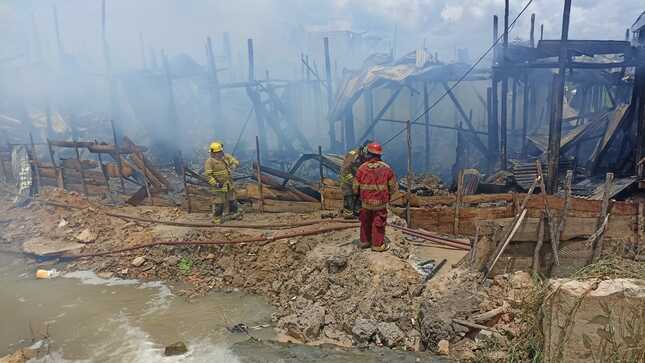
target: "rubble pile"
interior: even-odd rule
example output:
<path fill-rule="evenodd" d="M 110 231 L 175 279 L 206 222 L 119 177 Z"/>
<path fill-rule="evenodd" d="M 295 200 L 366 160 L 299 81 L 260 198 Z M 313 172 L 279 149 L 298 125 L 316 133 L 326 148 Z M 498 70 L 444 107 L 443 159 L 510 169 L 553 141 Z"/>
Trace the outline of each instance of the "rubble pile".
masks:
<path fill-rule="evenodd" d="M 440 178 L 434 175 L 430 174 L 423 174 L 419 175 L 415 175 L 412 181 L 412 192 L 418 195 L 427 196 L 449 195 L 449 188 L 443 184 Z M 407 187 L 407 179 L 402 177 L 401 182 L 402 184 Z"/>

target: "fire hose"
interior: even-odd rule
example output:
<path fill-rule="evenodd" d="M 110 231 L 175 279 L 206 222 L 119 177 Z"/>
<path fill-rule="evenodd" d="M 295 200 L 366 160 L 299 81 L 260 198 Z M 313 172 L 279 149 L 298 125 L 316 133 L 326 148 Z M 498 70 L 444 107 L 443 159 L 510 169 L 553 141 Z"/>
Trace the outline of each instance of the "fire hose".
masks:
<path fill-rule="evenodd" d="M 272 242 L 285 239 L 315 235 L 335 231 L 348 229 L 358 227 L 354 224 L 331 226 L 309 231 L 295 232 L 275 236 L 263 237 L 254 237 L 235 240 L 221 240 L 199 241 L 157 241 L 124 248 L 101 252 L 85 254 L 65 256 L 62 258 L 69 259 L 74 259 L 103 256 L 136 250 L 146 248 L 165 245 L 172 246 L 199 245 L 215 245 L 240 244 L 266 242 Z"/>
<path fill-rule="evenodd" d="M 404 233 L 416 237 L 438 244 L 451 247 L 462 250 L 470 250 L 470 245 L 464 242 L 457 240 L 450 239 L 432 234 L 396 225 L 390 225 L 391 227 L 402 231 Z"/>
<path fill-rule="evenodd" d="M 207 223 L 181 222 L 165 220 L 160 220 L 134 216 L 118 213 L 103 211 L 100 212 L 111 217 L 118 218 L 146 223 L 160 224 L 174 226 L 184 227 L 207 228 L 258 229 L 282 229 L 307 226 L 330 222 L 346 222 L 341 220 L 329 219 L 319 219 L 308 221 L 279 224 L 274 223 L 270 224 L 217 224 Z M 57 202 L 41 200 L 36 200 L 40 203 L 57 207 L 71 209 L 77 209 L 81 210 L 91 208 L 89 207 L 80 207 Z"/>

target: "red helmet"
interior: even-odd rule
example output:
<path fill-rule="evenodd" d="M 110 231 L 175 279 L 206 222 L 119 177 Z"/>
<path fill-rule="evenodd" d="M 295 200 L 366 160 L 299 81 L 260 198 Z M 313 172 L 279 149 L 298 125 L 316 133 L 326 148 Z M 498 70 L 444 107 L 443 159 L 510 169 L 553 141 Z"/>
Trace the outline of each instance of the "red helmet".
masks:
<path fill-rule="evenodd" d="M 372 154 L 378 155 L 382 155 L 383 152 L 382 147 L 379 143 L 374 142 L 367 145 L 367 151 Z"/>

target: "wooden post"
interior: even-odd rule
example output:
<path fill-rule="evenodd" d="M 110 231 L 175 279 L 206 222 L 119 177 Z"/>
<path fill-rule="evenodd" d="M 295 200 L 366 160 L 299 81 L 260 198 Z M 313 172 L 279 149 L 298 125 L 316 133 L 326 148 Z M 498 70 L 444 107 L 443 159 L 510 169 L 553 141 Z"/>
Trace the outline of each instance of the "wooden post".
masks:
<path fill-rule="evenodd" d="M 73 143 L 74 141 L 74 146 L 76 158 L 79 168 L 79 172 L 80 172 L 83 191 L 86 196 L 88 196 L 89 195 L 85 177 L 85 171 L 82 164 L 80 157 L 80 154 L 78 144 L 76 138 L 74 138 Z"/>
<path fill-rule="evenodd" d="M 70 123 L 72 130 L 72 140 L 74 144 L 74 148 L 76 157 L 76 160 L 78 164 L 79 169 L 79 173 L 81 176 L 81 181 L 84 194 L 87 196 L 89 195 L 85 177 L 85 171 L 83 167 L 82 162 L 80 158 L 80 155 L 78 143 L 78 131 L 76 128 L 75 120 L 70 115 Z"/>
<path fill-rule="evenodd" d="M 99 152 L 97 155 L 98 155 L 99 165 L 101 169 L 103 176 L 104 176 L 105 184 L 107 191 L 108 194 L 111 194 L 111 189 L 109 183 L 109 176 L 107 172 L 106 171 L 102 158 L 102 153 Z"/>
<path fill-rule="evenodd" d="M 494 115 L 496 111 L 495 103 L 493 95 L 493 88 L 489 87 L 487 90 L 487 109 L 488 113 L 487 122 L 487 129 L 488 133 L 487 137 L 488 143 L 488 172 L 493 173 L 495 169 L 497 161 L 498 133 L 498 126 L 497 121 Z"/>
<path fill-rule="evenodd" d="M 407 226 L 410 227 L 411 225 L 411 218 L 410 203 L 412 194 L 411 193 L 413 173 L 412 162 L 412 148 L 411 125 L 411 120 L 407 120 L 406 126 L 407 138 L 407 178 L 406 201 L 406 218 Z"/>
<path fill-rule="evenodd" d="M 324 198 L 323 191 L 325 187 L 324 180 L 323 158 L 322 147 L 320 144 L 318 147 L 319 162 L 319 166 L 320 188 L 320 192 L 321 210 L 324 210 Z"/>
<path fill-rule="evenodd" d="M 563 106 L 566 77 L 565 73 L 568 62 L 568 54 L 567 45 L 569 29 L 571 5 L 572 0 L 565 0 L 563 15 L 562 32 L 560 44 L 559 65 L 559 70 L 558 77 L 554 77 L 553 101 L 553 111 L 551 115 L 549 127 L 548 152 L 549 170 L 549 182 L 547 188 L 550 194 L 557 192 L 558 174 L 562 122 L 563 114 Z"/>
<path fill-rule="evenodd" d="M 154 206 L 153 197 L 151 193 L 149 183 L 148 170 L 143 153 L 137 150 L 137 156 L 141 161 L 143 165 L 142 171 L 144 179 L 144 186 L 146 190 L 147 197 L 149 197 L 150 205 Z M 186 184 L 185 167 L 184 162 L 182 157 L 182 171 L 184 183 L 184 187 L 186 188 Z M 189 207 L 189 214 L 190 212 L 190 201 L 188 201 Z"/>
<path fill-rule="evenodd" d="M 120 150 L 117 136 L 116 131 L 113 120 L 110 120 L 115 148 L 116 150 L 115 155 L 118 168 L 118 172 L 120 180 L 121 190 L 124 195 L 126 193 L 124 179 L 122 172 L 122 162 Z"/>
<path fill-rule="evenodd" d="M 517 105 L 517 93 L 518 83 L 517 79 L 514 78 L 512 82 L 511 97 L 511 136 L 515 136 L 516 125 Z"/>
<path fill-rule="evenodd" d="M 535 47 L 535 19 L 536 15 L 534 12 L 531 16 L 530 35 L 530 47 L 533 48 Z"/>
<path fill-rule="evenodd" d="M 602 205 L 601 208 L 601 213 L 598 219 L 596 226 L 597 230 L 601 229 L 608 215 L 609 207 L 609 201 L 614 177 L 614 173 L 606 173 L 606 180 L 604 185 Z M 601 258 L 604 243 L 604 239 L 601 233 L 596 240 L 593 246 L 592 258 L 592 262 L 596 262 Z"/>
<path fill-rule="evenodd" d="M 331 114 L 333 107 L 333 93 L 332 82 L 331 65 L 329 45 L 329 41 L 328 37 L 324 37 L 324 48 L 325 66 L 326 84 L 328 107 L 329 136 L 330 140 L 330 149 L 335 151 L 336 147 L 335 124 Z"/>
<path fill-rule="evenodd" d="M 65 185 L 64 178 L 63 167 L 59 168 L 55 160 L 54 151 L 51 142 L 49 138 L 46 139 L 51 162 L 57 176 L 57 184 L 59 188 L 65 189 Z"/>
<path fill-rule="evenodd" d="M 538 234 L 537 243 L 534 250 L 532 271 L 534 276 L 538 275 L 540 269 L 541 251 L 543 244 L 544 238 L 545 220 L 544 213 L 540 212 L 538 227 Z"/>
<path fill-rule="evenodd" d="M 503 171 L 507 169 L 508 152 L 507 147 L 507 139 L 508 135 L 507 131 L 508 115 L 508 75 L 502 75 L 501 96 L 500 134 L 500 167 Z M 501 62 L 500 66 L 505 73 L 506 60 L 506 56 L 508 49 L 509 5 L 509 0 L 505 0 L 504 30 L 503 37 L 503 49 Z"/>
<path fill-rule="evenodd" d="M 424 114 L 425 127 L 424 128 L 425 133 L 424 134 L 425 138 L 424 161 L 425 171 L 428 172 L 430 168 L 431 138 L 430 118 L 429 101 L 429 95 L 428 82 L 424 80 L 423 85 L 423 94 L 424 110 L 428 110 Z"/>
<path fill-rule="evenodd" d="M 259 211 L 262 213 L 264 210 L 264 205 L 263 188 L 261 176 L 261 160 L 260 145 L 259 138 L 260 137 L 256 136 L 256 175 L 258 183 L 259 194 L 260 198 L 259 205 Z"/>
<path fill-rule="evenodd" d="M 638 245 L 638 249 L 639 253 L 643 251 L 645 247 L 645 223 L 644 219 L 645 213 L 645 203 L 641 201 L 638 204 L 637 229 L 638 227 L 637 235 Z"/>
<path fill-rule="evenodd" d="M 248 38 L 247 41 L 248 64 L 248 78 L 249 82 L 254 82 L 256 78 L 255 77 L 254 51 L 253 38 Z"/>
<path fill-rule="evenodd" d="M 492 76 L 491 99 L 491 117 L 489 120 L 489 143 L 491 143 L 492 148 L 489 149 L 489 173 L 493 173 L 495 171 L 496 165 L 499 160 L 499 129 L 498 116 L 499 112 L 498 108 L 499 104 L 498 95 L 498 86 L 499 80 L 497 74 L 498 71 L 497 66 L 497 46 L 495 46 L 493 53 L 494 55 Z M 495 15 L 493 19 L 493 45 L 497 42 L 499 37 L 498 32 L 498 17 Z"/>
<path fill-rule="evenodd" d="M 540 40 L 543 40 L 544 38 L 544 24 L 541 24 L 540 29 Z"/>
<path fill-rule="evenodd" d="M 351 106 L 347 112 L 346 111 L 345 118 L 345 149 L 348 150 L 352 149 L 356 145 L 354 126 L 354 117 L 352 109 L 351 110 Z"/>
<path fill-rule="evenodd" d="M 105 73 L 108 95 L 108 119 L 113 120 L 116 110 L 116 97 L 114 89 L 111 58 L 107 36 L 107 17 L 106 0 L 102 0 L 101 24 L 103 56 L 105 65 Z"/>
<path fill-rule="evenodd" d="M 453 234 L 458 236 L 459 232 L 459 215 L 462 202 L 463 198 L 463 193 L 464 173 L 463 169 L 460 169 L 458 174 L 457 187 L 457 191 L 454 209 L 454 217 Z"/>
<path fill-rule="evenodd" d="M 632 105 L 635 105 L 636 123 L 637 121 L 636 155 L 635 162 L 636 174 L 640 179 L 640 183 L 645 177 L 645 169 L 644 164 L 639 162 L 645 157 L 645 66 L 642 65 L 635 68 L 635 77 L 632 100 Z"/>
<path fill-rule="evenodd" d="M 524 73 L 523 82 L 523 89 L 522 112 L 522 131 L 521 138 L 522 136 L 521 145 L 521 158 L 526 160 L 527 156 L 527 132 L 529 119 L 530 97 L 530 91 L 528 70 Z"/>
<path fill-rule="evenodd" d="M 186 170 L 186 166 L 184 161 L 182 157 L 182 176 L 185 194 L 188 212 L 188 213 L 192 213 L 192 203 L 188 186 L 187 179 Z M 144 165 L 145 167 L 145 162 Z M 152 196 L 151 199 L 152 201 Z"/>
<path fill-rule="evenodd" d="M 36 186 L 37 193 L 41 190 L 42 186 L 40 170 L 40 165 L 38 160 L 37 155 L 36 149 L 32 133 L 29 133 L 31 152 L 32 163 L 35 173 L 36 177 L 37 187 Z M 4 163 L 3 166 L 4 168 Z"/>
<path fill-rule="evenodd" d="M 537 174 L 539 178 L 541 193 L 544 205 L 544 209 L 547 219 L 549 230 L 551 233 L 551 244 L 554 264 L 559 266 L 559 256 L 558 247 L 555 240 L 554 233 L 558 227 L 558 224 L 555 223 L 553 214 L 551 213 L 548 201 L 544 179 L 545 179 L 542 171 L 542 167 L 541 163 L 538 158 L 536 161 L 536 166 Z"/>

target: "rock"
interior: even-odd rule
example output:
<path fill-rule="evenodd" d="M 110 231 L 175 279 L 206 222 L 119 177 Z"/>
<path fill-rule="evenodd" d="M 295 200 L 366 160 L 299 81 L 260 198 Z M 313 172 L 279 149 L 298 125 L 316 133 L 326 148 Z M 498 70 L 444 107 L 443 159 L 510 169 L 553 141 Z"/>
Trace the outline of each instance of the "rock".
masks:
<path fill-rule="evenodd" d="M 395 323 L 389 322 L 382 322 L 377 325 L 379 335 L 383 344 L 388 347 L 392 348 L 398 345 L 403 341 L 405 337 L 403 332 Z"/>
<path fill-rule="evenodd" d="M 76 236 L 76 238 L 79 242 L 84 243 L 93 243 L 97 240 L 98 236 L 97 234 L 93 232 L 89 229 L 84 229 L 83 231 Z"/>
<path fill-rule="evenodd" d="M 64 219 L 61 219 L 58 225 L 58 228 L 62 228 L 68 225 L 68 221 Z"/>
<path fill-rule="evenodd" d="M 328 258 L 326 262 L 326 265 L 329 273 L 337 273 L 342 271 L 346 268 L 347 264 L 347 257 L 341 256 L 333 256 L 329 258 Z"/>
<path fill-rule="evenodd" d="M 312 304 L 303 309 L 293 309 L 299 312 L 298 315 L 292 314 L 280 320 L 279 327 L 284 330 L 285 330 L 286 334 L 304 342 L 309 342 L 314 340 L 319 337 L 324 324 L 325 316 L 325 312 L 324 308 L 316 304 Z"/>
<path fill-rule="evenodd" d="M 323 329 L 323 333 L 325 337 L 332 340 L 337 344 L 341 346 L 350 347 L 352 346 L 352 341 L 351 337 L 347 334 L 339 330 L 333 328 L 329 326 L 325 326 Z"/>
<path fill-rule="evenodd" d="M 407 332 L 404 342 L 404 346 L 407 351 L 415 351 L 413 352 L 421 351 L 422 346 L 421 343 L 421 336 L 420 334 L 417 330 L 413 329 Z"/>
<path fill-rule="evenodd" d="M 123 269 L 118 272 L 122 275 L 127 275 L 129 271 L 128 267 Z"/>
<path fill-rule="evenodd" d="M 139 256 L 132 260 L 131 264 L 136 267 L 139 267 L 143 265 L 146 261 L 145 257 L 141 256 Z"/>
<path fill-rule="evenodd" d="M 184 342 L 177 342 L 175 343 L 165 347 L 164 354 L 166 356 L 172 356 L 181 355 L 187 353 L 188 350 Z"/>
<path fill-rule="evenodd" d="M 450 345 L 449 341 L 445 340 L 440 340 L 437 345 L 437 349 L 436 353 L 439 355 L 449 355 L 450 351 Z"/>
<path fill-rule="evenodd" d="M 544 314 L 542 321 L 544 334 L 544 362 L 583 362 L 596 361 L 600 362 L 611 361 L 619 356 L 621 361 L 640 361 L 645 339 L 642 333 L 642 328 L 645 324 L 645 281 L 638 279 L 625 279 L 621 278 L 602 281 L 591 280 L 581 281 L 569 279 L 554 279 L 549 285 L 549 294 L 542 307 Z"/>
<path fill-rule="evenodd" d="M 215 259 L 216 256 L 214 255 L 216 254 L 210 253 L 205 257 L 205 259 L 210 260 Z"/>
<path fill-rule="evenodd" d="M 378 329 L 377 322 L 372 320 L 366 319 L 357 319 L 354 324 L 352 328 L 352 333 L 355 339 L 361 342 L 369 342 Z"/>
<path fill-rule="evenodd" d="M 164 259 L 164 263 L 165 263 L 170 266 L 174 266 L 178 264 L 180 260 L 180 258 L 176 256 L 169 256 Z"/>
<path fill-rule="evenodd" d="M 37 357 L 38 353 L 37 351 L 32 349 L 26 348 L 22 348 L 12 354 L 0 358 L 0 363 L 25 363 Z"/>
<path fill-rule="evenodd" d="M 108 280 L 113 278 L 115 274 L 112 272 L 100 272 L 96 275 L 100 278 Z"/>
<path fill-rule="evenodd" d="M 413 297 L 418 297 L 422 295 L 424 290 L 425 290 L 425 284 L 418 284 L 412 291 L 412 293 L 411 293 Z"/>

